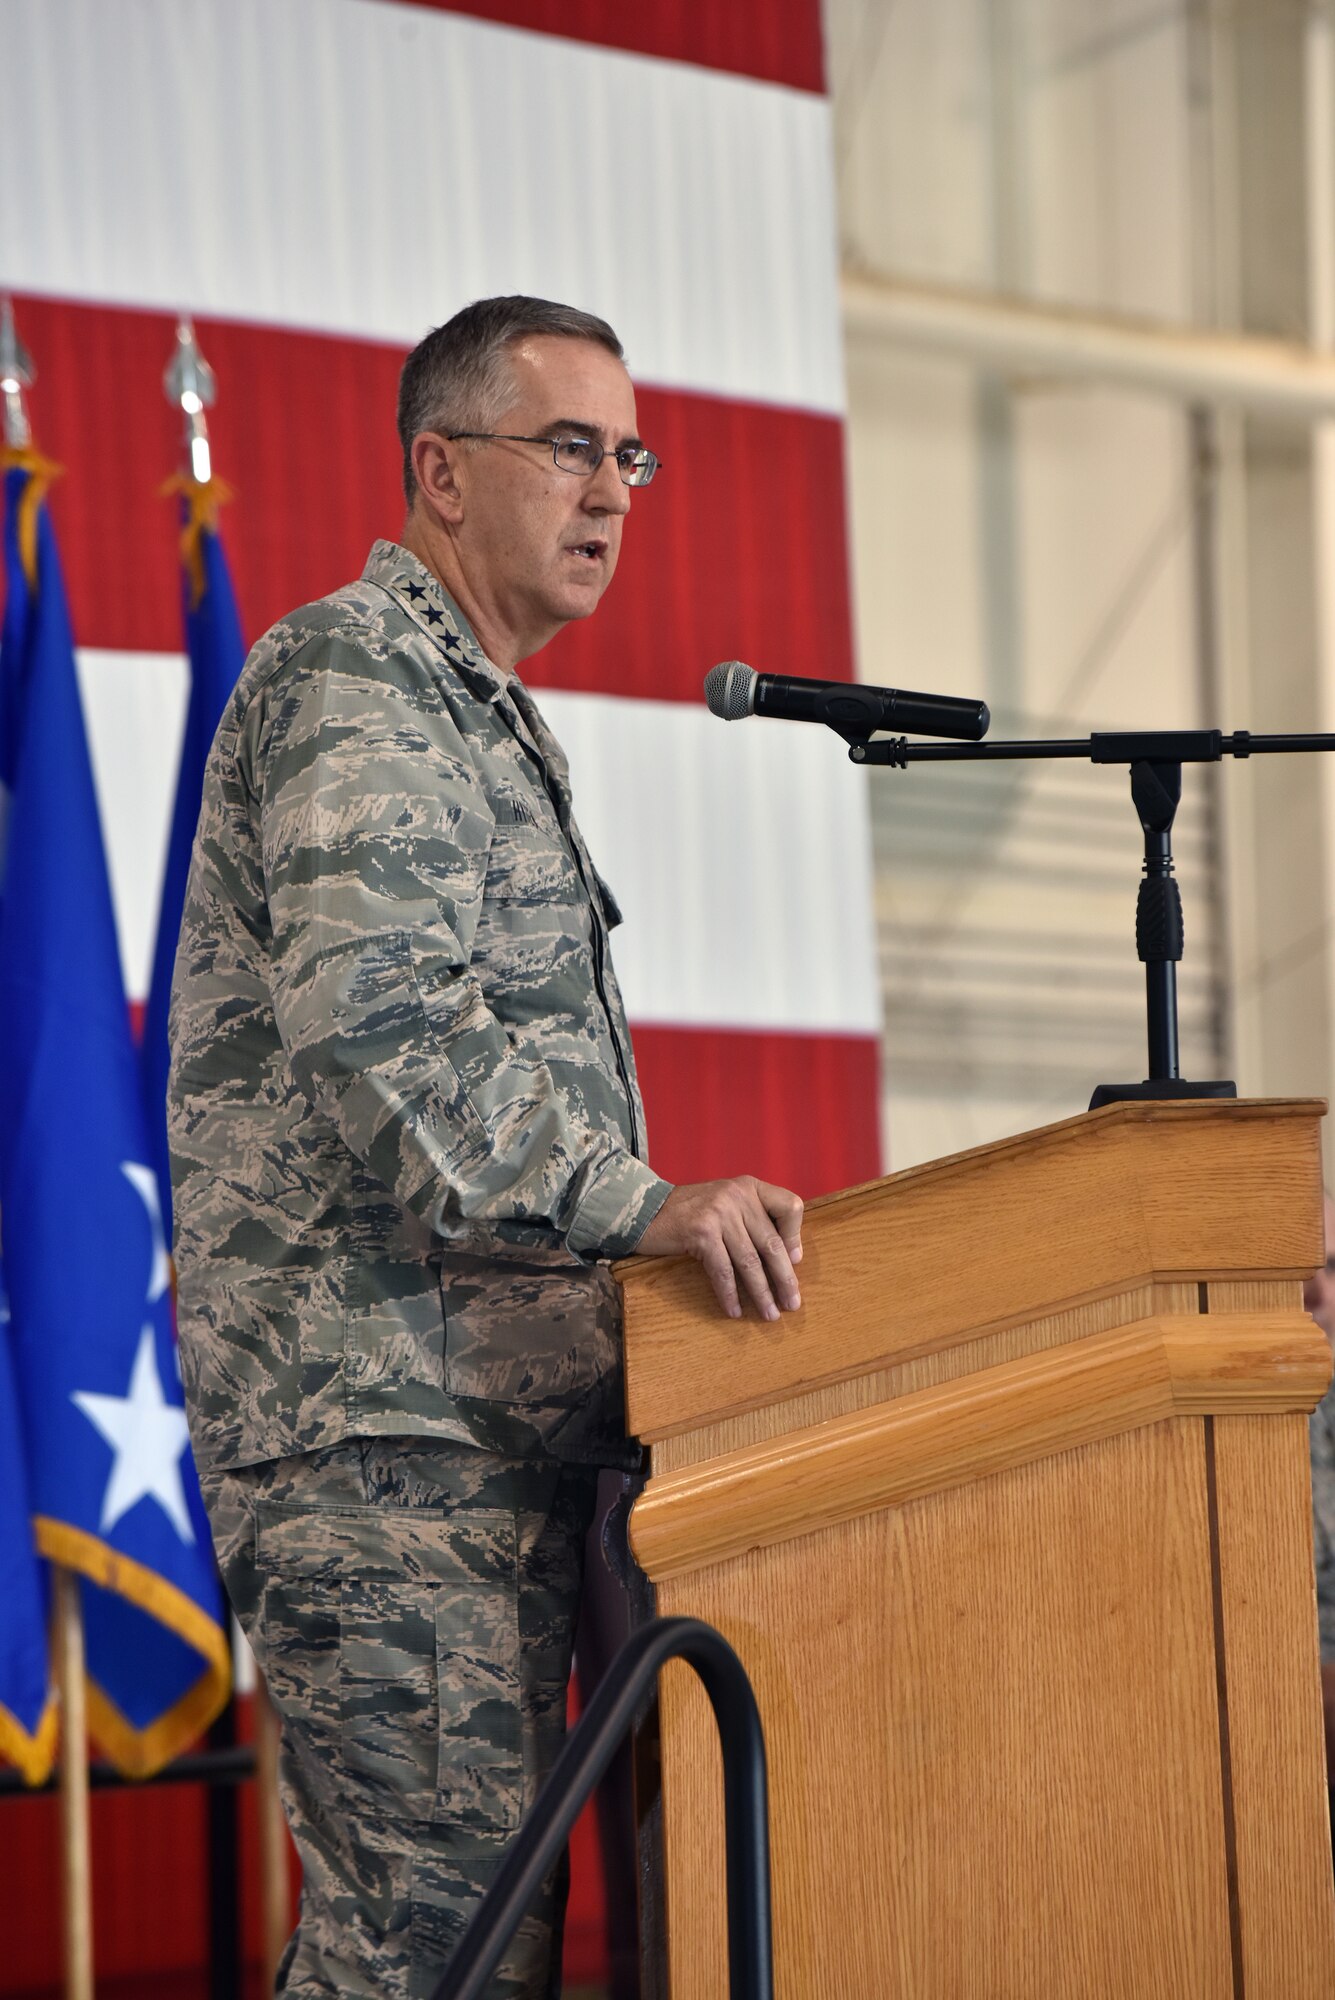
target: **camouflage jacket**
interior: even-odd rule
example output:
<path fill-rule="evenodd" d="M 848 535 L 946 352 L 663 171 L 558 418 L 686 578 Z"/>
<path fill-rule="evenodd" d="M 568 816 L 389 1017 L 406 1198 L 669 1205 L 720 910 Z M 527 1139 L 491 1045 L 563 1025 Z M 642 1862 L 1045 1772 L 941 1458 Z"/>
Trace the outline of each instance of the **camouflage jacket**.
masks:
<path fill-rule="evenodd" d="M 632 1462 L 623 1431 L 618 1293 L 603 1260 L 629 1252 L 670 1189 L 646 1165 L 643 1114 L 607 933 L 620 917 L 573 820 L 567 763 L 524 687 L 494 670 L 438 582 L 404 548 L 377 542 L 360 581 L 278 623 L 252 650 L 211 751 L 174 974 L 169 1102 L 182 1370 L 196 1451 L 207 1466 L 237 1466 L 320 1448 L 346 1436 L 423 1434 L 591 1461 Z"/>

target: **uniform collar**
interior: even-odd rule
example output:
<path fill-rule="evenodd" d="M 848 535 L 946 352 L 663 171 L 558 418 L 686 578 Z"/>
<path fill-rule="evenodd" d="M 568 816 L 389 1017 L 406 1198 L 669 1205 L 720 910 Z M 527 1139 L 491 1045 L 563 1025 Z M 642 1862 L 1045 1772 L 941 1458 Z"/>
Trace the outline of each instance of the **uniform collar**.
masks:
<path fill-rule="evenodd" d="M 384 589 L 428 636 L 453 667 L 483 699 L 497 704 L 507 725 L 530 749 L 553 780 L 568 812 L 570 792 L 568 767 L 565 756 L 536 707 L 533 697 L 518 677 L 506 677 L 487 659 L 464 615 L 433 574 L 407 548 L 381 539 L 372 546 L 362 577 Z"/>
<path fill-rule="evenodd" d="M 384 588 L 445 655 L 453 666 L 485 700 L 495 701 L 506 692 L 506 678 L 488 660 L 462 612 L 444 590 L 438 579 L 405 547 L 382 539 L 374 542 L 363 572 L 363 579 Z"/>

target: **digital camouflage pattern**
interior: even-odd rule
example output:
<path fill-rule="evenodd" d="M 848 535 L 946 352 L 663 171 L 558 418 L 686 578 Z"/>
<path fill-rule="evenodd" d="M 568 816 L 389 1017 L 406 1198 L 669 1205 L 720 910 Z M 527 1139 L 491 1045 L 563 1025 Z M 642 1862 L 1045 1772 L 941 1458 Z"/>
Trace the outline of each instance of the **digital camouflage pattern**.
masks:
<path fill-rule="evenodd" d="M 302 1910 L 278 1990 L 288 1996 L 426 2000 L 561 1746 L 584 1537 L 594 1508 L 596 1471 L 537 1457 L 511 1461 L 459 1445 L 377 1439 L 205 1476 L 205 1492 L 224 1578 L 282 1719 L 279 1783 L 303 1866 Z M 564 1870 L 527 1915 L 488 1990 L 489 2000 L 555 2000 L 559 1985 Z"/>
<path fill-rule="evenodd" d="M 1335 1663 L 1335 1384 L 1331 1385 L 1311 1416 L 1309 1429 L 1316 1580 L 1321 1659 L 1325 1663 Z"/>
<path fill-rule="evenodd" d="M 202 1469 L 250 1465 L 365 1435 L 436 1435 L 514 1455 L 543 1450 L 574 1461 L 635 1463 L 623 1431 L 618 1297 L 604 1260 L 630 1251 L 670 1189 L 645 1164 L 643 1113 L 607 933 L 620 917 L 573 820 L 567 762 L 523 685 L 495 671 L 434 577 L 401 546 L 378 542 L 361 580 L 279 622 L 252 651 L 211 749 L 176 966 L 169 1110 L 182 1367 L 193 1440 Z"/>

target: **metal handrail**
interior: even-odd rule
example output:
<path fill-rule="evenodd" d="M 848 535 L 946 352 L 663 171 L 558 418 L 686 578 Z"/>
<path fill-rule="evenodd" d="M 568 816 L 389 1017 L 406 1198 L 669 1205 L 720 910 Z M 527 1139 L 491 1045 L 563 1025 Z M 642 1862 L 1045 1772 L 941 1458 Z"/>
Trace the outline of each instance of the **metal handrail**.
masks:
<path fill-rule="evenodd" d="M 225 1748 L 182 1754 L 158 1770 L 144 1776 L 128 1776 L 108 1762 L 100 1759 L 88 1763 L 89 1790 L 121 1790 L 137 1792 L 150 1788 L 186 1783 L 203 1783 L 210 1786 L 243 1784 L 254 1778 L 256 1765 L 254 1745 L 247 1743 Z M 58 1773 L 35 1785 L 29 1785 L 17 1770 L 4 1769 L 0 1771 L 0 1808 L 7 1797 L 25 1798 L 54 1794 L 60 1787 Z"/>
<path fill-rule="evenodd" d="M 754 1694 L 740 1659 L 716 1629 L 697 1619 L 675 1617 L 656 1620 L 637 1631 L 619 1652 L 565 1744 L 535 1804 L 505 1854 L 492 1885 L 469 1924 L 433 1994 L 432 2000 L 479 2000 L 508 1943 L 567 1842 L 578 1815 L 634 1721 L 637 1710 L 667 1660 L 680 1656 L 695 1668 L 711 1701 L 720 1737 L 723 1763 L 730 2000 L 773 2000 L 767 1777 L 763 1733 Z"/>

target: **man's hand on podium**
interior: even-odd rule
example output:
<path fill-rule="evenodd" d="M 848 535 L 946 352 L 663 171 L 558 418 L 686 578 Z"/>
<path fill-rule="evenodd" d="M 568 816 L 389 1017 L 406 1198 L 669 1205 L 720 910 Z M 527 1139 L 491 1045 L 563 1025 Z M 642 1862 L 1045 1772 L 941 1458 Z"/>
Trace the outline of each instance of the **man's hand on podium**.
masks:
<path fill-rule="evenodd" d="M 781 1308 L 795 1310 L 801 1302 L 794 1266 L 801 1260 L 802 1200 L 793 1193 L 746 1175 L 737 1178 L 676 1186 L 651 1221 L 636 1248 L 636 1254 L 663 1256 L 686 1253 L 702 1263 L 722 1308 L 731 1317 L 740 1317 L 739 1281 L 765 1320 L 778 1320 Z"/>

